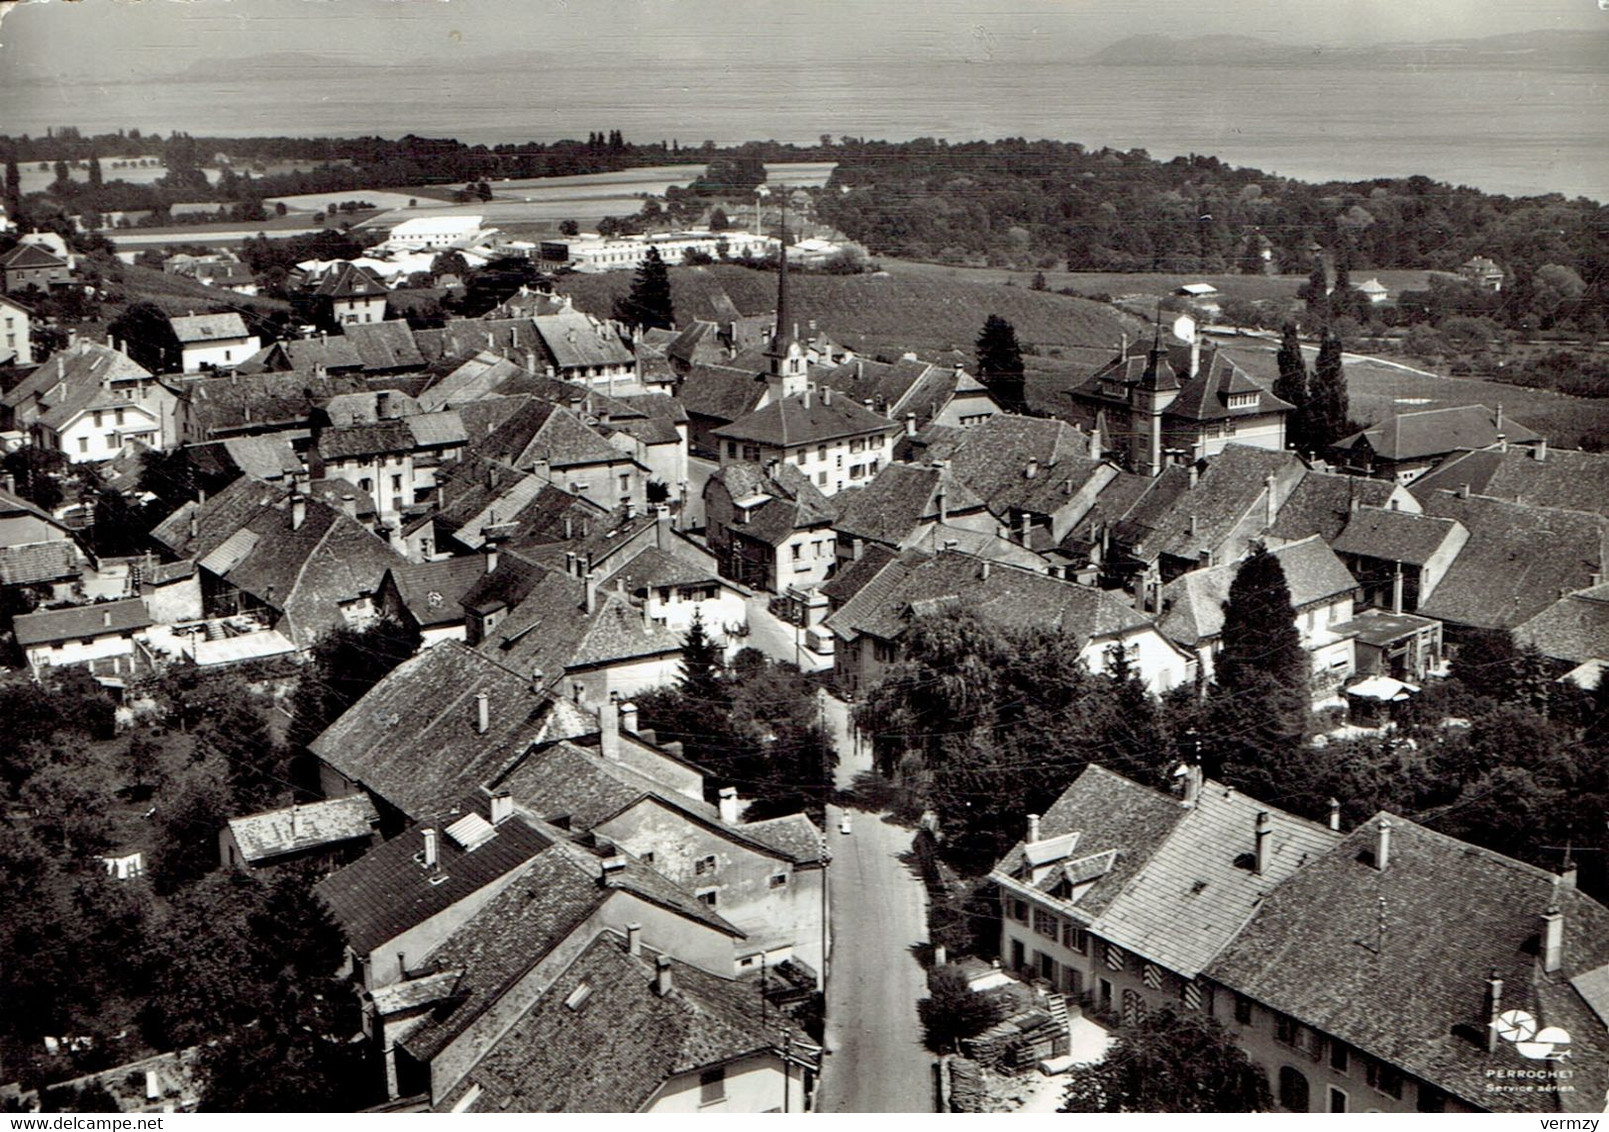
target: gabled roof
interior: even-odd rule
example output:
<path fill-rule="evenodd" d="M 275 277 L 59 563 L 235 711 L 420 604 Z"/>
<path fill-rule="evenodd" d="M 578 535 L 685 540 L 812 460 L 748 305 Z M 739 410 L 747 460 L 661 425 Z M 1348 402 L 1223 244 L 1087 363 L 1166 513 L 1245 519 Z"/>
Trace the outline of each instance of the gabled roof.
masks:
<path fill-rule="evenodd" d="M 1533 644 L 1547 657 L 1576 664 L 1599 658 L 1609 660 L 1609 585 L 1601 585 L 1568 595 L 1513 629 L 1515 638 L 1520 644 Z"/>
<path fill-rule="evenodd" d="M 218 312 L 199 315 L 170 317 L 169 321 L 175 336 L 182 345 L 190 345 L 248 337 L 248 331 L 242 316 L 233 312 Z"/>
<path fill-rule="evenodd" d="M 1154 851 L 1186 814 L 1179 801 L 1091 763 L 1040 818 L 1040 843 L 1076 837 L 1076 844 L 1067 851 L 1078 858 L 1111 851 L 1117 854 L 1109 867 L 1072 905 L 1087 924 L 1114 900 Z M 1034 883 L 1021 840 L 995 865 L 995 871 L 1049 892 L 1063 877 L 1056 873 Z"/>
<path fill-rule="evenodd" d="M 524 373 L 523 368 L 514 362 L 487 351 L 482 350 L 466 358 L 457 356 L 453 366 L 434 380 L 417 398 L 421 408 L 428 412 L 479 400 L 490 395 L 511 379 Z"/>
<path fill-rule="evenodd" d="M 0 585 L 26 585 L 77 578 L 80 573 L 81 551 L 71 539 L 58 539 L 52 541 L 0 547 Z"/>
<path fill-rule="evenodd" d="M 951 550 L 933 556 L 909 551 L 893 561 L 825 622 L 844 641 L 868 634 L 883 640 L 897 640 L 928 605 L 958 606 L 1005 626 L 1057 629 L 1071 637 L 1080 649 L 1090 641 L 1146 628 L 1152 622 L 1111 593 L 1009 566 L 997 566 Z"/>
<path fill-rule="evenodd" d="M 415 445 L 413 433 L 406 420 L 390 420 L 379 422 L 321 429 L 318 434 L 317 445 L 319 453 L 326 461 L 372 456 L 380 454 L 411 452 Z"/>
<path fill-rule="evenodd" d="M 1232 563 L 1185 573 L 1161 589 L 1162 611 L 1157 626 L 1171 639 L 1190 648 L 1215 639 L 1223 632 L 1224 606 L 1241 563 Z M 1335 601 L 1354 592 L 1358 584 L 1339 558 L 1317 535 L 1278 548 L 1271 552 L 1280 563 L 1290 588 L 1293 608 L 1299 613 L 1308 606 Z"/>
<path fill-rule="evenodd" d="M 1383 460 L 1398 462 L 1433 457 L 1465 449 L 1487 448 L 1498 443 L 1500 432 L 1512 443 L 1527 444 L 1541 439 L 1538 434 L 1516 421 L 1482 405 L 1465 405 L 1395 414 L 1383 421 L 1337 442 L 1334 447 L 1340 450 L 1353 450 L 1364 444 Z"/>
<path fill-rule="evenodd" d="M 1414 482 L 1410 490 L 1417 496 L 1438 490 L 1455 491 L 1466 487 L 1471 493 L 1526 504 L 1609 514 L 1609 454 L 1542 447 L 1535 449 L 1511 447 L 1507 450 L 1486 449 L 1453 456 Z"/>
<path fill-rule="evenodd" d="M 1609 911 L 1545 871 L 1441 834 L 1396 815 L 1380 813 L 1267 896 L 1238 939 L 1207 970 L 1213 979 L 1482 1109 L 1520 1111 L 1600 1108 L 1609 1077 L 1609 1049 L 1603 1023 L 1569 982 L 1609 963 Z M 1486 1092 L 1489 1070 L 1521 1069 L 1530 1064 L 1511 1049 L 1488 1053 L 1487 978 L 1494 973 L 1503 980 L 1502 1008 L 1527 1011 L 1543 1026 L 1561 1027 L 1570 1034 L 1574 1092 Z M 1564 916 L 1563 970 L 1553 975 L 1542 972 L 1536 950 L 1541 915 L 1555 902 Z M 1380 819 L 1392 823 L 1386 868 L 1374 865 Z"/>
<path fill-rule="evenodd" d="M 1604 574 L 1609 520 L 1601 515 L 1511 503 L 1478 496 L 1463 497 L 1445 491 L 1423 498 L 1426 515 L 1457 520 L 1469 533 L 1470 537 L 1430 597 L 1420 603 L 1421 615 L 1478 628 L 1514 628 L 1556 602 L 1562 594 L 1590 587 L 1594 574 Z"/>
<path fill-rule="evenodd" d="M 354 952 L 364 957 L 393 939 L 516 870 L 522 870 L 554 842 L 516 815 L 496 827 L 496 837 L 468 852 L 440 831 L 472 808 L 467 803 L 461 806 L 440 805 L 419 825 L 381 845 L 315 885 L 313 892 L 329 909 Z M 423 837 L 419 831 L 427 825 L 437 831 L 438 868 L 427 868 L 422 861 Z"/>
<path fill-rule="evenodd" d="M 483 350 L 523 361 L 539 349 L 540 342 L 531 319 L 524 317 L 507 318 L 450 319 L 439 333 L 441 337 L 439 356 L 459 356 Z"/>
<path fill-rule="evenodd" d="M 1336 553 L 1351 554 L 1423 566 L 1441 549 L 1452 543 L 1455 551 L 1467 540 L 1468 534 L 1456 520 L 1370 507 L 1359 509 L 1352 513 L 1343 532 L 1334 539 L 1332 544 Z"/>
<path fill-rule="evenodd" d="M 1259 906 L 1283 882 L 1323 856 L 1341 837 L 1337 833 L 1269 806 L 1218 783 L 1204 782 L 1196 802 L 1164 837 L 1119 894 L 1093 922 L 1091 930 L 1121 948 L 1147 958 L 1187 978 L 1194 978 L 1234 941 Z M 1270 816 L 1267 868 L 1260 874 L 1255 870 L 1256 823 L 1263 812 Z"/>
<path fill-rule="evenodd" d="M 747 520 L 727 527 L 733 536 L 766 544 L 773 547 L 782 545 L 796 531 L 829 526 L 837 515 L 836 507 L 792 464 L 780 462 L 769 471 L 754 462 L 735 461 L 721 465 L 706 483 L 706 494 L 713 488 L 726 492 L 732 500 L 752 500 L 766 496 L 763 502 L 747 508 Z"/>
<path fill-rule="evenodd" d="M 599 936 L 467 1074 L 461 1086 L 438 1107 L 447 1108 L 472 1087 L 480 1089 L 468 1111 L 634 1112 L 646 1106 L 670 1078 L 758 1054 L 777 1054 L 785 1032 L 797 1050 L 807 1041 L 785 1018 L 762 1018 L 753 1005 L 759 991 L 749 983 L 719 978 L 675 959 L 669 966 L 675 992 L 663 997 L 653 991 L 655 952 L 645 947 L 641 956 L 632 957 L 619 937 L 607 931 Z M 572 1008 L 580 988 L 586 988 L 587 996 Z"/>
<path fill-rule="evenodd" d="M 913 358 L 903 358 L 892 363 L 858 359 L 818 371 L 814 376 L 818 386 L 827 386 L 863 404 L 869 400 L 875 410 L 897 420 L 904 420 L 906 413 L 914 413 L 919 424 L 929 422 L 960 392 L 975 392 L 984 388 L 954 365 L 934 363 Z"/>
<path fill-rule="evenodd" d="M 246 428 L 262 431 L 290 427 L 306 427 L 317 405 L 343 393 L 367 391 L 362 378 L 354 374 L 320 376 L 306 371 L 204 378 L 186 381 L 179 390 L 190 399 L 190 413 L 200 435 L 210 437 L 222 431 Z"/>
<path fill-rule="evenodd" d="M 25 242 L 17 245 L 0 257 L 0 269 L 11 270 L 19 270 L 67 267 L 67 262 L 38 244 Z"/>
<path fill-rule="evenodd" d="M 0 487 L 0 517 L 10 517 L 26 514 L 43 522 L 62 533 L 63 537 L 69 537 L 69 530 L 63 523 L 48 512 L 30 501 Z"/>
<path fill-rule="evenodd" d="M 1177 395 L 1164 413 L 1164 417 L 1199 422 L 1285 411 L 1292 409 L 1210 343 L 1200 347 L 1197 371 L 1191 377 L 1192 353 L 1191 345 L 1172 341 L 1159 350 L 1120 354 L 1069 391 L 1068 395 L 1080 401 L 1109 404 L 1127 403 L 1134 387 L 1164 391 L 1178 390 Z M 1257 395 L 1250 404 L 1231 407 L 1230 398 L 1235 395 Z"/>
<path fill-rule="evenodd" d="M 630 366 L 636 358 L 613 326 L 571 308 L 560 313 L 537 316 L 531 320 L 555 366 L 561 370 L 605 366 Z"/>
<path fill-rule="evenodd" d="M 309 745 L 311 751 L 327 764 L 409 816 L 421 818 L 489 779 L 540 734 L 548 704 L 521 676 L 459 642 L 447 640 L 429 648 L 395 668 Z M 478 696 L 485 693 L 488 705 L 488 729 L 478 730 Z"/>
<path fill-rule="evenodd" d="M 752 369 L 745 369 L 732 365 L 693 365 L 682 381 L 677 396 L 689 414 L 725 423 L 737 420 L 754 410 L 768 390 L 763 376 Z"/>
<path fill-rule="evenodd" d="M 831 439 L 876 433 L 891 434 L 897 427 L 892 421 L 846 398 L 808 391 L 768 403 L 763 407 L 714 430 L 714 435 L 722 439 L 745 440 L 778 447 L 809 444 Z"/>
<path fill-rule="evenodd" d="M 1385 508 L 1399 488 L 1392 482 L 1368 477 L 1341 475 L 1308 471 L 1278 510 L 1275 523 L 1266 532 L 1273 538 L 1292 541 L 1316 535 L 1332 543 L 1351 518 L 1354 507 Z"/>
<path fill-rule="evenodd" d="M 881 469 L 868 484 L 849 494 L 833 527 L 840 533 L 898 547 L 923 522 L 937 522 L 940 516 L 939 497 L 944 497 L 944 510 L 952 515 L 984 511 L 984 503 L 964 484 L 939 467 L 891 463 Z"/>
<path fill-rule="evenodd" d="M 316 296 L 340 300 L 386 296 L 391 288 L 368 268 L 345 261 L 341 261 L 310 279 L 303 289 Z"/>
<path fill-rule="evenodd" d="M 549 402 L 533 399 L 526 402 L 485 438 L 472 445 L 479 456 L 526 471 L 541 462 L 556 468 L 624 462 L 630 458 L 602 438 L 571 411 Z"/>
<path fill-rule="evenodd" d="M 827 596 L 833 607 L 840 607 L 856 594 L 887 565 L 897 557 L 898 551 L 879 543 L 872 543 L 864 546 L 860 558 L 841 563 L 835 573 L 819 589 Z"/>
<path fill-rule="evenodd" d="M 251 863 L 347 841 L 371 836 L 380 817 L 369 797 L 360 793 L 334 799 L 288 807 L 230 819 L 227 823 L 245 861 Z"/>
<path fill-rule="evenodd" d="M 24 380 L 0 397 L 0 403 L 14 410 L 22 409 L 38 398 L 42 409 L 61 402 L 68 397 L 82 398 L 86 389 L 98 396 L 107 382 L 150 378 L 152 374 L 122 351 L 87 340 L 80 340 L 34 368 Z M 55 392 L 57 385 L 65 387 L 60 395 Z"/>
<path fill-rule="evenodd" d="M 1119 528 L 1119 537 L 1137 559 L 1148 562 L 1163 554 L 1194 560 L 1204 551 L 1217 549 L 1264 499 L 1269 475 L 1294 483 L 1306 473 L 1305 467 L 1295 454 L 1230 443 L 1211 461 L 1196 486 L 1177 495 L 1161 514 L 1146 514 L 1145 500 Z"/>
<path fill-rule="evenodd" d="M 23 648 L 66 641 L 127 634 L 135 630 L 148 627 L 154 623 L 141 597 L 18 615 L 14 620 L 14 630 L 17 644 Z"/>
<path fill-rule="evenodd" d="M 467 556 L 422 563 L 409 563 L 391 568 L 388 573 L 409 613 L 422 629 L 460 623 L 465 619 L 461 601 L 465 594 L 486 575 L 485 564 L 482 556 Z"/>
<path fill-rule="evenodd" d="M 354 324 L 343 327 L 343 333 L 360 357 L 365 372 L 382 372 L 423 368 L 426 362 L 418 349 L 408 325 L 404 320 L 365 324 Z"/>
<path fill-rule="evenodd" d="M 330 372 L 362 369 L 365 361 L 358 351 L 354 340 L 343 335 L 320 335 L 312 338 L 292 340 L 284 344 L 291 367 L 300 371 L 311 370 L 321 366 Z"/>

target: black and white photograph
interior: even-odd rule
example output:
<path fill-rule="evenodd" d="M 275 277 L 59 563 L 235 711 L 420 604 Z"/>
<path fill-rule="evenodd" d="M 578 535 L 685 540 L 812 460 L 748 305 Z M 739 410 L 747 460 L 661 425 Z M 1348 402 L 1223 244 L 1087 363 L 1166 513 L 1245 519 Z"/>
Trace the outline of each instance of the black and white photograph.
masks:
<path fill-rule="evenodd" d="M 1596 1132 L 1609 1090 L 1609 0 L 811 0 L 0 0 L 0 1119 L 6 1128 L 160 1132 L 167 1114 L 611 1113 L 1012 1114 L 1511 1114 L 1540 1129 Z"/>

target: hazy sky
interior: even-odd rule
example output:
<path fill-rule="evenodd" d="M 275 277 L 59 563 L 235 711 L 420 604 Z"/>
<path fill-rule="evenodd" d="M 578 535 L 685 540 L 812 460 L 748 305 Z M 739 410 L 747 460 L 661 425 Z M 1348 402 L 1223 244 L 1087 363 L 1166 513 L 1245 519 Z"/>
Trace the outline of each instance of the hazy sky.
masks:
<path fill-rule="evenodd" d="M 484 54 L 618 50 L 688 59 L 763 59 L 782 51 L 795 60 L 850 55 L 990 63 L 1077 58 L 1125 36 L 1147 32 L 1187 36 L 1221 33 L 1261 35 L 1313 46 L 1473 37 L 1526 29 L 1609 29 L 1609 16 L 1591 0 L 1221 0 L 1217 4 L 1187 0 L 576 0 L 75 0 L 23 0 L 0 22 L 0 67 L 22 72 L 96 73 L 111 78 L 184 65 L 198 58 L 245 58 L 267 50 L 315 52 L 379 63 L 428 57 L 471 60 Z"/>

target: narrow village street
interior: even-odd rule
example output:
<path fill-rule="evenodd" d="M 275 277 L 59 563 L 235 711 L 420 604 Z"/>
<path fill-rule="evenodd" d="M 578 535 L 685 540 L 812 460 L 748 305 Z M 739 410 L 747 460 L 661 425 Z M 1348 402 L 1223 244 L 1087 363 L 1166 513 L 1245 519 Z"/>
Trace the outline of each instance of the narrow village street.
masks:
<path fill-rule="evenodd" d="M 840 833 L 841 806 L 830 806 L 828 840 L 833 857 L 830 873 L 833 941 L 827 991 L 826 1056 L 817 1108 L 823 1112 L 932 1112 L 934 1107 L 933 1057 L 922 1047 L 916 1004 L 926 993 L 924 973 L 912 950 L 926 939 L 926 897 L 918 874 L 901 859 L 910 853 L 914 833 L 874 813 L 851 810 L 852 833 Z M 841 755 L 835 779 L 841 790 L 850 786 L 856 774 L 871 769 L 869 753 L 857 754 L 848 725 L 848 705 L 823 693 L 825 719 Z"/>

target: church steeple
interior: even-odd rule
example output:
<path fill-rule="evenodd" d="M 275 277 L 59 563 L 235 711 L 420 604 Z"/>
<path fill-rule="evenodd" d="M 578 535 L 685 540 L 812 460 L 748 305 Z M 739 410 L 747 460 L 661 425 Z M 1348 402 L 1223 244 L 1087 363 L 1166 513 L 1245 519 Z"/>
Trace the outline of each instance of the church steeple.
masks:
<path fill-rule="evenodd" d="M 772 387 L 772 400 L 804 393 L 808 385 L 806 357 L 797 337 L 796 325 L 792 320 L 788 297 L 786 200 L 784 196 L 781 214 L 777 308 L 774 332 L 765 354 L 769 362 L 767 382 Z"/>

